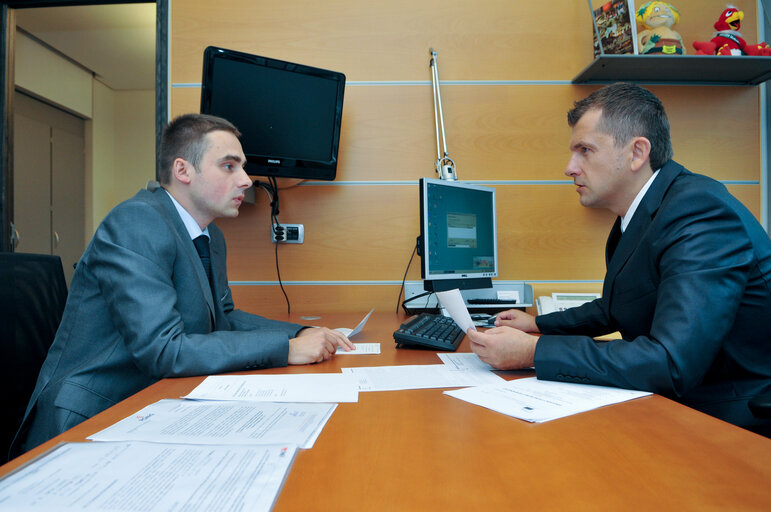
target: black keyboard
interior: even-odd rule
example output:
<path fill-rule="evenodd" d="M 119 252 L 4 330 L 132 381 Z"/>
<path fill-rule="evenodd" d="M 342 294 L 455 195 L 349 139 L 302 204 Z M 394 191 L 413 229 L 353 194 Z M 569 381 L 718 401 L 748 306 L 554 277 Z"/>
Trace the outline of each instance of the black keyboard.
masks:
<path fill-rule="evenodd" d="M 450 317 L 426 313 L 422 313 L 404 323 L 394 332 L 393 337 L 398 346 L 407 345 L 414 345 L 436 349 L 455 351 L 463 338 L 465 334 Z"/>
<path fill-rule="evenodd" d="M 465 300 L 468 304 L 477 305 L 483 305 L 508 304 L 515 304 L 517 303 L 516 299 L 509 299 L 487 298 L 473 298 Z"/>

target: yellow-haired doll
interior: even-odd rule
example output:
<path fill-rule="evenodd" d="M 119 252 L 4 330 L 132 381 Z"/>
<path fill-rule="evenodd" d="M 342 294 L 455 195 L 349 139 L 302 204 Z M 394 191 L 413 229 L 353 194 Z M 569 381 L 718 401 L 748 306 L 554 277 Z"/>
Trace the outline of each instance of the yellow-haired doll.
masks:
<path fill-rule="evenodd" d="M 636 12 L 636 21 L 647 28 L 638 33 L 639 53 L 646 54 L 684 55 L 686 51 L 682 38 L 678 32 L 674 31 L 671 27 L 679 22 L 680 15 L 676 8 L 666 2 L 658 1 L 653 1 L 643 4 Z"/>

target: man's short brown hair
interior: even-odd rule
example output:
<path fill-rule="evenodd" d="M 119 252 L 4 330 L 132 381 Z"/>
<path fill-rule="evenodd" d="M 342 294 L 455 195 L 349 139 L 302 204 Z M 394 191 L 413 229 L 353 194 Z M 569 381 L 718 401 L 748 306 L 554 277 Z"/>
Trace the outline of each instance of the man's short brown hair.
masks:
<path fill-rule="evenodd" d="M 168 184 L 171 180 L 173 163 L 178 157 L 190 162 L 197 170 L 207 148 L 206 135 L 214 131 L 227 131 L 240 138 L 241 132 L 230 122 L 222 118 L 205 114 L 190 113 L 182 115 L 176 118 L 167 125 L 163 132 L 159 154 L 159 183 Z"/>

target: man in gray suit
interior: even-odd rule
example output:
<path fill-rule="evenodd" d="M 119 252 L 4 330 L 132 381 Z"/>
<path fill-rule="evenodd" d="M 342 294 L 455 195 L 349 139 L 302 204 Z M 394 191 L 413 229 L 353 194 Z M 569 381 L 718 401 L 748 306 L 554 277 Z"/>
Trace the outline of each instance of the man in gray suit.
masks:
<path fill-rule="evenodd" d="M 236 129 L 229 121 L 211 116 L 190 113 L 174 120 L 164 131 L 160 153 L 160 186 L 153 183 L 113 209 L 102 222 L 77 266 L 60 327 L 41 370 L 24 419 L 11 450 L 11 455 L 33 448 L 160 379 L 318 362 L 332 357 L 339 345 L 349 351 L 354 345 L 338 331 L 271 320 L 234 309 L 226 271 L 226 246 L 222 232 L 211 222 L 218 217 L 235 217 L 251 182 L 244 170 L 245 159 Z"/>
<path fill-rule="evenodd" d="M 574 180 L 582 206 L 606 208 L 619 215 L 607 241 L 605 275 L 602 298 L 577 308 L 535 317 L 515 309 L 498 315 L 496 327 L 484 333 L 470 332 L 472 349 L 483 360 L 500 369 L 535 367 L 538 379 L 615 386 L 657 392 L 732 423 L 761 431 L 769 426 L 752 416 L 748 403 L 754 396 L 771 391 L 771 240 L 752 214 L 717 181 L 690 172 L 673 161 L 667 116 L 660 101 L 648 91 L 632 84 L 616 84 L 597 91 L 574 106 L 567 116 L 572 130 L 570 159 L 565 174 Z M 592 337 L 619 331 L 623 339 L 599 342 Z M 540 338 L 527 332 L 544 333 Z"/>

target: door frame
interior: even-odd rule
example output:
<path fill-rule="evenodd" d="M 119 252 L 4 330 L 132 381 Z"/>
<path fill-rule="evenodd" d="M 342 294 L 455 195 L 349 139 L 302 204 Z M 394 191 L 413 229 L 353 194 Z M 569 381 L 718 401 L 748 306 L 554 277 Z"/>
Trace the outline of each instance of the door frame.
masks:
<path fill-rule="evenodd" d="M 169 118 L 169 38 L 170 0 L 12 0 L 0 2 L 0 252 L 13 252 L 13 158 L 13 125 L 14 55 L 16 26 L 14 9 L 45 7 L 140 3 L 156 3 L 155 97 L 155 120 L 156 154 L 160 144 L 162 131 Z"/>

